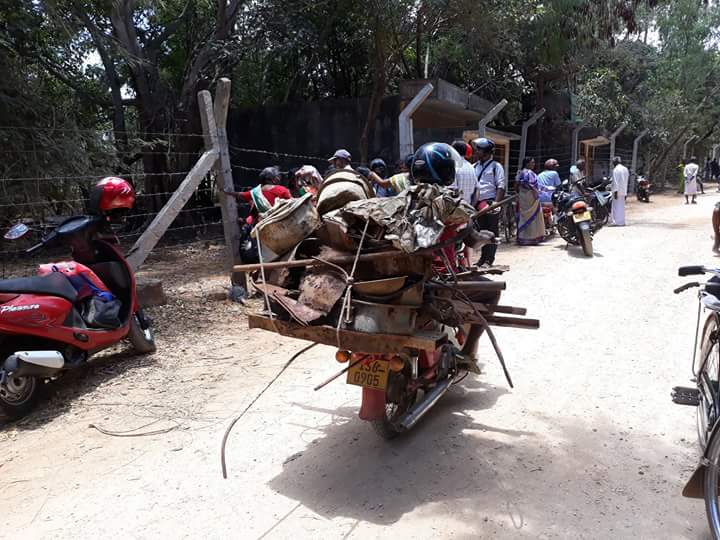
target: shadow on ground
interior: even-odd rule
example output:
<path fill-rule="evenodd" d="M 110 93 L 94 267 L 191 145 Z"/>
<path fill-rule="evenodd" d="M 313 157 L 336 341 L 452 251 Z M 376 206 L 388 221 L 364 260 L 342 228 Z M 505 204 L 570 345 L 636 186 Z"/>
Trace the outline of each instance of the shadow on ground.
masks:
<path fill-rule="evenodd" d="M 71 408 L 73 401 L 91 392 L 111 380 L 133 370 L 148 367 L 154 364 L 153 356 L 147 355 L 138 355 L 131 351 L 120 351 L 105 354 L 95 357 L 87 364 L 75 370 L 67 372 L 57 379 L 49 382 L 43 387 L 40 399 L 34 411 L 22 419 L 14 420 L 4 417 L 0 414 L 0 429 L 11 425 L 14 429 L 31 431 L 40 428 L 45 424 L 64 414 Z"/>
<path fill-rule="evenodd" d="M 616 427 L 579 420 L 557 427 L 556 434 L 550 437 L 529 431 L 479 422 L 470 413 L 492 408 L 507 391 L 478 381 L 467 381 L 467 385 L 453 388 L 410 433 L 394 441 L 382 441 L 367 423 L 358 427 L 357 409 L 352 406 L 326 412 L 309 406 L 309 410 L 334 414 L 333 423 L 315 428 L 324 435 L 287 460 L 281 473 L 267 483 L 271 489 L 327 519 L 341 518 L 387 526 L 398 522 L 403 516 L 422 506 L 424 516 L 449 516 L 462 525 L 454 536 L 463 537 L 462 530 L 475 531 L 465 537 L 471 538 L 503 528 L 510 536 L 534 538 L 547 532 L 567 538 L 594 537 L 626 533 L 632 525 L 634 533 L 651 532 L 666 526 L 678 531 L 688 527 L 682 512 L 667 512 L 679 502 L 683 473 L 661 458 L 663 441 L 654 441 L 652 451 L 639 442 L 618 448 L 602 443 Z M 663 519 L 634 509 L 652 498 L 667 500 L 667 509 L 658 509 Z M 626 474 L 646 474 L 647 493 L 627 491 Z M 628 452 L 639 470 L 622 471 L 614 467 L 622 452 Z M 536 491 L 528 490 L 523 478 L 531 478 Z M 551 423 L 557 420 L 535 416 L 535 422 Z M 280 525 L 289 516 L 283 516 L 261 538 Z M 668 494 L 658 498 L 658 485 Z M 606 509 L 597 509 L 601 501 L 608 501 Z M 600 525 L 596 519 L 608 513 Z M 674 451 L 668 444 L 666 454 Z"/>

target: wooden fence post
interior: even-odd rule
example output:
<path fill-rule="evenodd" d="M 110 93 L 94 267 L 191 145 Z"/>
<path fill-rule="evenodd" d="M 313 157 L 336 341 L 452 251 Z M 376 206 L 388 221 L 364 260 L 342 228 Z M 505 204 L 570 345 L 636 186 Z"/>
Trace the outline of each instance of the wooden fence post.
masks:
<path fill-rule="evenodd" d="M 212 97 L 208 91 L 201 91 L 198 95 L 199 105 L 205 138 L 206 150 L 201 156 L 177 189 L 130 250 L 127 260 L 135 272 L 145 260 L 194 193 L 204 178 L 212 168 L 219 157 L 216 125 L 213 110 Z"/>
<path fill-rule="evenodd" d="M 217 128 L 217 149 L 220 154 L 215 166 L 216 176 L 216 184 L 218 188 L 222 215 L 224 233 L 227 250 L 228 262 L 230 269 L 235 264 L 239 263 L 239 246 L 240 230 L 238 220 L 238 210 L 235 198 L 226 194 L 224 190 L 235 191 L 228 146 L 228 139 L 226 126 L 229 106 L 231 81 L 227 78 L 221 78 L 218 83 L 215 95 L 214 106 L 214 117 Z"/>

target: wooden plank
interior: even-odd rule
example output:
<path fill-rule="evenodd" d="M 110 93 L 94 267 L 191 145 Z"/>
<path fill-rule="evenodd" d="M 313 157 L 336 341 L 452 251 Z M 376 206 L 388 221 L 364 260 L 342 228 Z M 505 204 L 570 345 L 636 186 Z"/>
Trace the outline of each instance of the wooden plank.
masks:
<path fill-rule="evenodd" d="M 234 272 L 250 272 L 260 270 L 262 265 L 266 271 L 274 269 L 287 268 L 321 266 L 325 266 L 323 262 L 316 259 L 300 259 L 302 260 L 280 261 L 258 264 L 234 265 Z M 358 257 L 358 261 L 362 262 L 397 257 L 406 257 L 408 254 L 401 251 L 387 251 L 376 253 L 362 254 Z M 347 255 L 347 256 L 328 258 L 327 261 L 337 265 L 348 264 L 352 264 L 355 259 L 355 255 Z"/>
<path fill-rule="evenodd" d="M 406 336 L 387 334 L 372 334 L 346 330 L 340 330 L 340 348 L 358 352 L 373 353 L 390 353 L 397 352 L 407 349 L 434 350 L 446 341 L 446 336 L 438 332 L 419 332 L 411 336 Z M 248 316 L 249 328 L 255 328 L 275 332 L 277 326 L 277 331 L 282 335 L 332 346 L 338 346 L 336 329 L 330 326 L 313 326 L 303 327 L 295 323 L 268 318 L 264 316 L 252 314 Z"/>
<path fill-rule="evenodd" d="M 231 266 L 240 262 L 239 255 L 239 249 L 240 229 L 238 221 L 238 209 L 235 197 L 227 195 L 225 191 L 235 191 L 228 147 L 228 139 L 226 127 L 230 96 L 231 81 L 227 78 L 221 78 L 218 82 L 216 90 L 213 114 L 217 128 L 217 149 L 219 153 L 219 158 L 215 164 L 216 184 L 218 188 L 226 247 L 228 264 Z"/>
<path fill-rule="evenodd" d="M 214 149 L 205 152 L 196 163 L 166 204 L 155 217 L 152 222 L 138 239 L 130 250 L 127 259 L 131 267 L 135 272 L 139 268 L 170 226 L 179 213 L 189 200 L 195 191 L 212 167 L 218 155 Z"/>

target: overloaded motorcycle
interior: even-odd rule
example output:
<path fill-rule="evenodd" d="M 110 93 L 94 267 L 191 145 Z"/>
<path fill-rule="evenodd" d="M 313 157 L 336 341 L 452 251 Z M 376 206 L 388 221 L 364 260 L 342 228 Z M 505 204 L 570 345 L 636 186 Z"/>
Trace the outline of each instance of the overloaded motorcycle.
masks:
<path fill-rule="evenodd" d="M 650 203 L 651 183 L 643 176 L 639 176 L 637 180 L 638 184 L 636 192 L 637 200 L 641 202 Z"/>
<path fill-rule="evenodd" d="M 699 301 L 692 366 L 692 378 L 694 385 L 690 387 L 674 386 L 671 395 L 673 403 L 696 407 L 697 429 L 699 442 L 702 454 L 698 465 L 683 490 L 683 496 L 693 498 L 704 498 L 708 522 L 714 539 L 720 538 L 720 502 L 718 498 L 718 488 L 720 484 L 720 404 L 720 268 L 708 268 L 701 266 L 689 266 L 679 268 L 679 276 L 685 276 L 709 274 L 713 276 L 706 283 L 690 282 L 676 289 L 675 294 L 691 288 L 699 288 L 698 297 Z M 700 326 L 703 312 L 707 313 L 704 323 Z"/>
<path fill-rule="evenodd" d="M 567 179 L 552 193 L 552 200 L 555 207 L 555 223 L 558 233 L 568 244 L 579 245 L 585 255 L 589 257 L 593 257 L 593 236 L 600 226 L 593 219 L 590 207 L 584 197 L 581 188 L 575 183 L 571 184 Z"/>
<path fill-rule="evenodd" d="M 155 344 L 150 324 L 138 303 L 134 273 L 119 248 L 112 226 L 124 220 L 124 213 L 134 205 L 136 195 L 131 185 L 123 179 L 110 177 L 102 180 L 93 188 L 90 199 L 91 214 L 71 217 L 61 223 L 37 244 L 28 249 L 27 254 L 58 246 L 70 247 L 73 260 L 40 265 L 37 277 L 0 280 L 0 411 L 10 417 L 17 418 L 27 414 L 35 404 L 46 381 L 56 378 L 66 371 L 85 365 L 90 356 L 127 338 L 139 353 L 155 352 Z M 27 225 L 17 224 L 6 233 L 5 239 L 17 240 L 29 232 Z"/>

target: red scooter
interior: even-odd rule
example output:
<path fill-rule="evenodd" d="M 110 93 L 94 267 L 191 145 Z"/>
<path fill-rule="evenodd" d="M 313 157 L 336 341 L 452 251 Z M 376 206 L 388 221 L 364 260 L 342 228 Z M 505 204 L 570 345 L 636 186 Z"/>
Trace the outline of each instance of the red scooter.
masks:
<path fill-rule="evenodd" d="M 70 217 L 62 223 L 39 243 L 26 251 L 31 253 L 46 247 L 61 245 L 71 248 L 73 261 L 87 268 L 106 288 L 116 304 L 115 325 L 99 327 L 88 314 L 87 297 L 83 299 L 73 280 L 65 272 L 53 271 L 41 276 L 0 281 L 0 411 L 11 417 L 18 418 L 28 413 L 36 402 L 44 382 L 85 364 L 91 355 L 128 338 L 139 354 L 154 352 L 156 348 L 150 324 L 138 305 L 134 273 L 121 252 L 111 226 L 121 212 L 134 204 L 135 196 L 131 186 L 123 179 L 109 178 L 98 184 L 95 197 L 91 196 L 91 210 L 98 212 L 92 215 Z M 24 232 L 20 226 L 20 235 L 16 230 L 10 237 L 18 238 Z"/>

